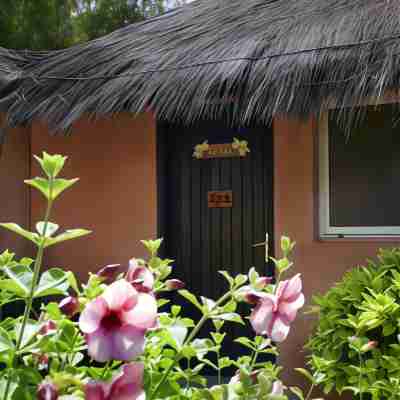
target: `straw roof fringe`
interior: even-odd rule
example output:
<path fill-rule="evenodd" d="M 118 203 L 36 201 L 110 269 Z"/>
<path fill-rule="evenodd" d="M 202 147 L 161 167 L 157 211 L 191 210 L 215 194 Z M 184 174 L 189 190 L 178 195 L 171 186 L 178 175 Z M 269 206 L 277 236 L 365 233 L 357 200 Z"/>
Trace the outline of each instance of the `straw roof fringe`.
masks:
<path fill-rule="evenodd" d="M 198 0 L 161 16 L 129 26 L 102 38 L 64 50 L 44 53 L 16 52 L 0 49 L 0 104 L 7 104 L 9 126 L 32 122 L 33 118 L 45 120 L 55 129 L 66 130 L 82 115 L 108 115 L 125 111 L 136 113 L 151 108 L 160 119 L 190 123 L 200 119 L 214 120 L 226 118 L 233 123 L 268 123 L 274 115 L 281 113 L 303 115 L 318 112 L 329 102 L 334 102 L 340 109 L 359 102 L 367 96 L 381 97 L 387 90 L 400 90 L 400 0 Z"/>

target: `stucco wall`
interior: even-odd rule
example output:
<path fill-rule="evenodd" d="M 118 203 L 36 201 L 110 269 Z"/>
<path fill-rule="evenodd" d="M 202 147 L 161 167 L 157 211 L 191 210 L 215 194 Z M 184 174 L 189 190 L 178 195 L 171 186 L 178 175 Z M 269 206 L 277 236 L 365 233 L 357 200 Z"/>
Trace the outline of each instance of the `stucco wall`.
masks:
<path fill-rule="evenodd" d="M 94 122 L 83 120 L 75 125 L 70 136 L 51 136 L 45 126 L 37 123 L 33 125 L 31 144 L 33 153 L 38 154 L 44 151 L 63 154 L 70 156 L 63 174 L 67 177 L 80 177 L 80 181 L 76 186 L 66 192 L 56 204 L 52 218 L 56 222 L 64 229 L 80 227 L 94 230 L 92 235 L 56 246 L 50 249 L 46 258 L 46 266 L 66 267 L 78 273 L 81 278 L 86 278 L 88 271 L 95 271 L 101 266 L 111 263 L 127 263 L 131 256 L 143 257 L 144 253 L 139 240 L 156 237 L 156 225 L 156 130 L 154 120 L 150 114 L 145 114 L 135 118 L 128 115 L 121 115 L 113 119 L 104 119 Z M 44 203 L 40 195 L 33 192 L 31 206 L 32 222 L 42 219 Z M 33 162 L 32 174 L 37 175 L 38 169 Z"/>
<path fill-rule="evenodd" d="M 275 182 L 275 223 L 276 245 L 279 246 L 279 237 L 284 233 L 297 241 L 294 257 L 296 272 L 301 272 L 303 276 L 305 294 L 309 305 L 313 294 L 325 292 L 337 281 L 341 278 L 344 272 L 352 266 L 363 264 L 366 258 L 374 257 L 380 247 L 398 246 L 400 242 L 394 243 L 374 241 L 348 241 L 344 240 L 320 241 L 315 239 L 314 224 L 315 220 L 314 175 L 316 159 L 313 149 L 315 121 L 301 122 L 282 118 L 274 120 Z M 305 353 L 302 348 L 311 330 L 314 322 L 311 316 L 304 316 L 300 314 L 293 326 L 289 338 L 281 347 L 281 364 L 288 368 L 303 367 Z M 291 384 L 301 382 L 295 373 L 287 372 L 287 378 Z"/>
<path fill-rule="evenodd" d="M 0 222 L 15 222 L 25 227 L 29 226 L 29 190 L 23 181 L 29 177 L 29 129 L 25 128 L 19 128 L 15 129 L 9 129 L 7 133 L 6 142 L 0 148 L 0 195 L 1 199 L 0 214 Z M 29 243 L 23 239 L 14 234 L 1 229 L 0 232 L 0 253 L 7 249 L 16 253 L 18 257 L 26 256 L 30 249 Z"/>

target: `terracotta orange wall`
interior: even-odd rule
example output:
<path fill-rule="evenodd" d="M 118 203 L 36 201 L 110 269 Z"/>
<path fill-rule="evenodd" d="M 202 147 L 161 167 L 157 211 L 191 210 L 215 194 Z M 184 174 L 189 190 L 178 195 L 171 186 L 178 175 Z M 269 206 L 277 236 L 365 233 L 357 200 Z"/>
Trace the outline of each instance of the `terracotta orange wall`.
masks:
<path fill-rule="evenodd" d="M 314 149 L 314 134 L 316 126 L 316 121 L 301 122 L 282 118 L 274 121 L 275 181 L 275 225 L 276 245 L 279 246 L 279 239 L 282 234 L 288 235 L 297 242 L 294 258 L 296 271 L 301 272 L 303 276 L 305 293 L 307 300 L 307 305 L 310 305 L 311 296 L 317 293 L 323 293 L 342 277 L 343 273 L 352 266 L 363 264 L 366 258 L 374 257 L 380 247 L 400 246 L 398 241 L 394 243 L 374 241 L 348 241 L 342 240 L 320 241 L 315 238 L 314 225 L 315 220 L 314 175 L 316 156 Z M 286 368 L 303 367 L 305 354 L 302 347 L 311 331 L 314 323 L 312 317 L 299 315 L 294 325 L 288 340 L 282 345 L 281 362 Z M 290 383 L 299 383 L 296 373 L 285 372 Z"/>
<path fill-rule="evenodd" d="M 0 148 L 0 180 L 1 184 L 0 191 L 1 204 L 0 209 L 0 222 L 15 222 L 25 227 L 29 226 L 29 191 L 23 181 L 29 177 L 29 129 L 25 128 L 17 128 L 7 130 L 6 142 Z M 24 239 L 20 238 L 16 235 L 0 229 L 0 253 L 7 249 L 16 253 L 18 257 L 27 256 L 30 250 L 30 246 Z"/>
<path fill-rule="evenodd" d="M 83 120 L 75 125 L 70 136 L 51 136 L 45 126 L 37 123 L 32 126 L 32 152 L 37 155 L 43 151 L 68 155 L 69 159 L 63 175 L 70 178 L 80 177 L 80 182 L 74 187 L 66 192 L 56 204 L 52 218 L 56 222 L 64 229 L 80 227 L 94 230 L 92 235 L 59 245 L 49 250 L 46 260 L 47 266 L 55 266 L 66 267 L 78 273 L 81 278 L 86 278 L 88 271 L 95 271 L 101 266 L 111 263 L 127 263 L 130 257 L 144 257 L 144 252 L 139 240 L 155 237 L 157 232 L 156 153 L 156 131 L 155 122 L 150 114 L 144 114 L 137 117 L 121 114 L 117 118 L 92 121 Z M 32 193 L 31 211 L 32 215 L 31 223 L 43 218 L 44 204 L 39 194 Z M 33 176 L 39 172 L 34 162 Z"/>

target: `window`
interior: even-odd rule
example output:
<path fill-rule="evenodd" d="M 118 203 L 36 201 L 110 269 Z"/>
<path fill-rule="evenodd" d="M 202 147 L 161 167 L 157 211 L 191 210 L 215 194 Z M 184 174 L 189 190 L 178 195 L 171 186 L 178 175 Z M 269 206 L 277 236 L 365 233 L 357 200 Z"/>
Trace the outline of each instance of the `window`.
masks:
<path fill-rule="evenodd" d="M 383 236 L 400 235 L 400 117 L 399 106 L 394 104 L 384 104 L 377 106 L 367 106 L 363 117 L 348 133 L 337 121 L 335 109 L 325 113 L 321 120 L 319 132 L 319 168 L 320 234 L 321 238 L 328 237 Z"/>

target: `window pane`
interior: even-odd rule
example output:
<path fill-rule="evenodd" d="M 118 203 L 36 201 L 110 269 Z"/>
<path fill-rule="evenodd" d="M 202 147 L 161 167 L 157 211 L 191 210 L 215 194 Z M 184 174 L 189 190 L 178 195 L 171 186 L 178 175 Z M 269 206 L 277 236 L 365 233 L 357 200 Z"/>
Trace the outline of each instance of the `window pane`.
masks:
<path fill-rule="evenodd" d="M 334 227 L 364 226 L 400 226 L 400 115 L 398 105 L 367 106 L 366 115 L 351 131 L 350 136 L 346 138 L 346 131 L 337 122 L 333 111 L 329 114 L 330 195 L 330 225 Z"/>

